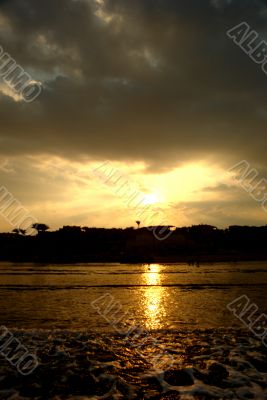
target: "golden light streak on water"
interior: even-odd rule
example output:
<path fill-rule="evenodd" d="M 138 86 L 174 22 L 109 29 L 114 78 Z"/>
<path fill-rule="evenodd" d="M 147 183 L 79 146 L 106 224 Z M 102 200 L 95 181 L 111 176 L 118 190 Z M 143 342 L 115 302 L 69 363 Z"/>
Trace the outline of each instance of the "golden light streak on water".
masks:
<path fill-rule="evenodd" d="M 162 326 L 161 322 L 164 317 L 166 313 L 164 306 L 163 300 L 165 289 L 159 285 L 161 285 L 161 276 L 160 272 L 161 266 L 157 264 L 146 265 L 143 276 L 144 284 L 151 287 L 146 288 L 144 295 L 144 311 L 146 315 L 146 329 L 160 329 Z"/>

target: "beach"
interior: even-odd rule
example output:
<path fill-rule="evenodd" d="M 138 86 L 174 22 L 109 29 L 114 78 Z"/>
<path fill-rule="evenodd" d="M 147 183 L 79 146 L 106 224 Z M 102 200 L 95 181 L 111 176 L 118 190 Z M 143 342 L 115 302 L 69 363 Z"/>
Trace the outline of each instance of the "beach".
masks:
<path fill-rule="evenodd" d="M 0 0 L 0 387 L 0 400 L 225 400 L 267 399 L 267 130 L 267 89 L 267 0 L 12 0 Z"/>
<path fill-rule="evenodd" d="M 267 365 L 266 348 L 262 340 L 244 325 L 227 306 L 240 296 L 245 295 L 259 308 L 259 313 L 266 312 L 265 294 L 267 265 L 263 262 L 252 263 L 248 262 L 240 264 L 206 264 L 197 268 L 182 264 L 123 265 L 117 264 L 43 265 L 1 263 L 0 268 L 1 277 L 0 294 L 1 308 L 0 313 L 2 325 L 39 362 L 32 371 L 22 374 L 14 363 L 2 354 L 0 368 L 0 399 L 17 399 L 90 400 L 105 399 L 267 399 Z"/>
<path fill-rule="evenodd" d="M 14 334 L 28 346 L 35 350 L 40 364 L 33 373 L 27 377 L 21 376 L 7 361 L 1 366 L 0 399 L 7 399 L 96 399 L 267 399 L 267 370 L 266 349 L 260 342 L 243 330 L 202 330 L 173 332 L 169 331 L 153 333 L 153 338 L 157 339 L 160 348 L 155 349 L 152 343 L 148 343 L 140 350 L 127 345 L 122 337 L 110 334 L 102 335 L 85 332 L 43 331 L 18 331 Z M 150 361 L 159 349 L 172 354 L 174 363 L 164 372 L 154 366 Z"/>

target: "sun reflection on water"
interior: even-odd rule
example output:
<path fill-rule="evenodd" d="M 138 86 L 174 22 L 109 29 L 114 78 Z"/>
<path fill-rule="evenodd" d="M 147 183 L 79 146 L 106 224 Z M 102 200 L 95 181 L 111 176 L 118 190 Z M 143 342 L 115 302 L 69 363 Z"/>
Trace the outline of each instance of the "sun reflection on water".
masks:
<path fill-rule="evenodd" d="M 152 264 L 147 266 L 146 267 L 146 275 L 145 273 L 146 283 L 148 285 L 159 285 L 161 282 L 161 277 L 159 273 L 160 271 L 160 265 L 158 264 Z"/>
<path fill-rule="evenodd" d="M 143 276 L 144 282 L 148 287 L 144 290 L 144 309 L 146 320 L 146 325 L 147 329 L 160 329 L 162 326 L 162 321 L 166 313 L 163 300 L 165 293 L 165 289 L 161 286 L 162 282 L 161 271 L 161 265 L 157 264 L 146 265 Z"/>

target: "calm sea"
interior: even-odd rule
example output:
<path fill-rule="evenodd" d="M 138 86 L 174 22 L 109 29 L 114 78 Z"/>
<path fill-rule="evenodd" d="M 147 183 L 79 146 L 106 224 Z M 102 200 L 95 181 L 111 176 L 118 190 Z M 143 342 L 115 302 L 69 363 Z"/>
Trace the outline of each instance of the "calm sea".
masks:
<path fill-rule="evenodd" d="M 203 264 L 198 267 L 181 264 L 124 265 L 118 264 L 89 264 L 61 265 L 0 263 L 0 323 L 11 328 L 76 329 L 83 329 L 95 331 L 114 331 L 108 321 L 93 308 L 91 303 L 103 295 L 110 295 L 117 302 L 118 312 L 122 316 L 121 324 L 135 323 L 152 330 L 167 329 L 236 327 L 241 325 L 227 309 L 227 304 L 242 295 L 247 295 L 259 308 L 260 312 L 267 312 L 266 290 L 267 286 L 267 262 L 244 262 L 234 263 Z"/>

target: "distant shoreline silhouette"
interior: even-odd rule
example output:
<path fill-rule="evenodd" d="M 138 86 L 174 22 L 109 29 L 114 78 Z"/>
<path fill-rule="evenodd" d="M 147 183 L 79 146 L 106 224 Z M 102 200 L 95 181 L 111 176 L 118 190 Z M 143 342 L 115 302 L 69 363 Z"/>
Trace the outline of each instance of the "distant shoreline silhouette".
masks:
<path fill-rule="evenodd" d="M 94 228 L 74 226 L 66 226 L 55 231 L 49 231 L 49 227 L 45 224 L 39 224 L 36 228 L 36 236 L 26 236 L 19 230 L 15 230 L 11 233 L 0 233 L 0 261 L 25 262 L 72 263 L 95 262 L 119 262 L 123 263 L 184 262 L 191 266 L 198 266 L 205 262 L 267 260 L 267 226 L 256 227 L 242 226 L 231 226 L 226 229 L 221 229 L 208 225 L 196 225 L 172 229 L 172 234 L 165 240 L 157 240 L 152 231 L 144 227 L 119 229 Z"/>

